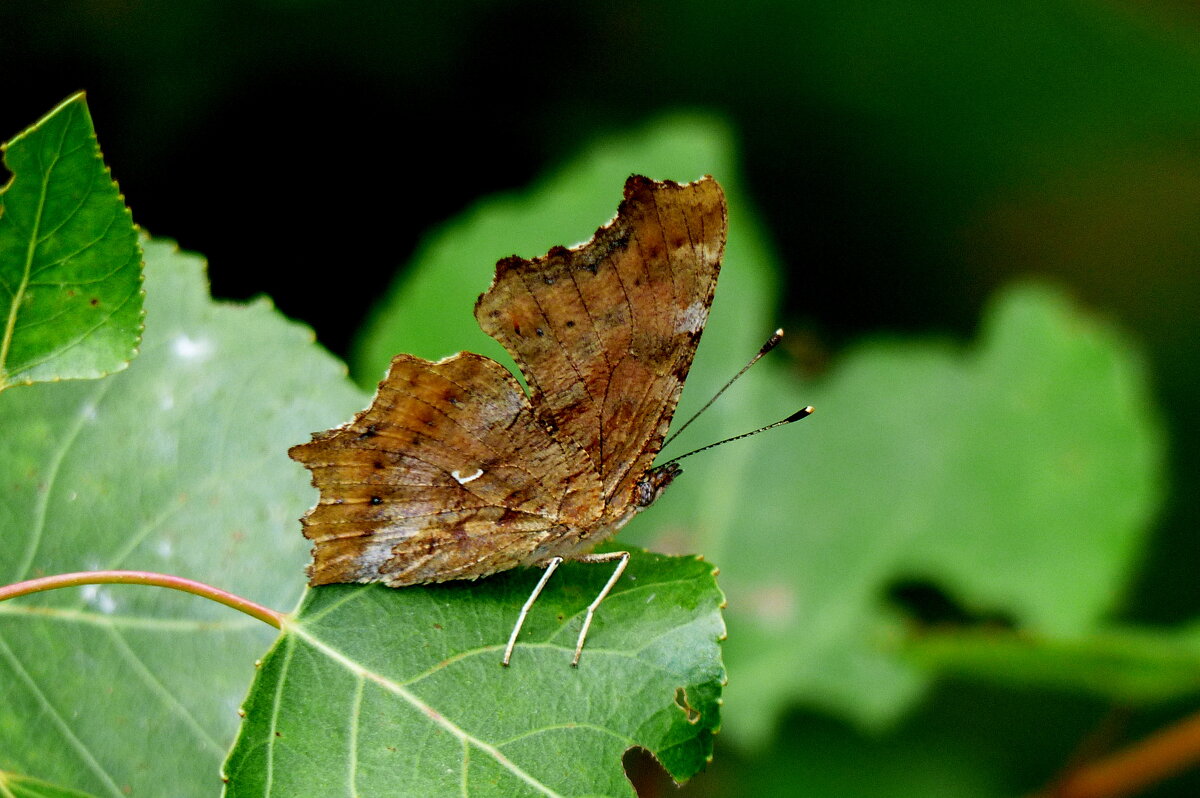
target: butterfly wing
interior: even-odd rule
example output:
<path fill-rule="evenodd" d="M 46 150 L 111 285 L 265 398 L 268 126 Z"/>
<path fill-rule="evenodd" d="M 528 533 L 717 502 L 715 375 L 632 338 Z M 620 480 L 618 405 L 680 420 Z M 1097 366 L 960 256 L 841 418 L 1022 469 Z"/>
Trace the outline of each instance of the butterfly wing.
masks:
<path fill-rule="evenodd" d="M 309 468 L 321 495 L 318 504 L 303 518 L 304 534 L 314 542 L 311 584 L 382 581 L 395 586 L 482 576 L 539 559 L 544 548 L 576 529 L 594 526 L 601 512 L 600 485 L 589 459 L 573 442 L 554 439 L 537 421 L 525 393 L 507 369 L 492 360 L 469 352 L 434 363 L 409 355 L 397 355 L 371 406 L 342 427 L 314 435 L 311 442 L 290 448 L 289 455 Z"/>
<path fill-rule="evenodd" d="M 722 188 L 710 177 L 690 184 L 660 183 L 634 175 L 625 184 L 625 197 L 614 220 L 578 249 L 554 248 L 546 256 L 529 260 L 513 257 L 499 262 L 492 286 L 477 302 L 475 314 L 482 328 L 512 354 L 530 385 L 534 410 L 561 436 L 566 435 L 589 454 L 598 471 L 604 499 L 613 512 L 622 512 L 638 479 L 649 469 L 666 433 L 711 306 L 725 241 L 726 209 Z"/>

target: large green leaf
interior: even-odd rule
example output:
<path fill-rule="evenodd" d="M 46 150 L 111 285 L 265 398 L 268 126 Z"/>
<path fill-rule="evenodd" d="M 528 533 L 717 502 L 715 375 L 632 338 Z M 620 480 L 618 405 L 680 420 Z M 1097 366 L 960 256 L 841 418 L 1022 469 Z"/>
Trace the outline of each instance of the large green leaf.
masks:
<path fill-rule="evenodd" d="M 0 195 L 0 307 L 4 311 L 0 348 L 0 390 L 13 385 L 62 379 L 99 377 L 123 369 L 133 356 L 140 337 L 142 316 L 141 253 L 132 219 L 104 165 L 83 94 L 70 98 L 35 125 L 0 148 L 13 177 Z"/>
<path fill-rule="evenodd" d="M 712 567 L 696 559 L 635 553 L 625 576 L 601 606 L 578 669 L 569 665 L 584 607 L 608 578 L 609 566 L 565 564 L 531 612 L 510 668 L 500 667 L 501 652 L 516 615 L 538 574 L 514 571 L 473 585 L 456 584 L 393 591 L 381 586 L 331 586 L 310 590 L 299 612 L 263 663 L 246 705 L 246 723 L 227 764 L 228 796 L 302 795 L 633 796 L 620 764 L 623 752 L 634 745 L 649 749 L 678 780 L 702 769 L 710 753 L 724 675 L 716 645 L 724 630 Z"/>
<path fill-rule="evenodd" d="M 147 248 L 148 327 L 141 354 L 127 371 L 104 379 L 31 385 L 0 393 L 0 421 L 5 447 L 0 472 L 6 495 L 0 507 L 0 583 L 61 572 L 117 567 L 161 571 L 205 581 L 277 608 L 291 607 L 301 594 L 307 547 L 296 520 L 312 499 L 306 473 L 286 457 L 287 446 L 342 420 L 367 401 L 344 380 L 344 367 L 313 344 L 310 330 L 286 322 L 264 301 L 238 306 L 210 302 L 200 260 L 159 241 Z M 274 630 L 215 604 L 174 592 L 139 586 L 102 586 L 40 594 L 0 604 L 0 767 L 105 796 L 144 795 L 203 796 L 217 793 L 219 768 L 237 729 L 236 709 L 252 676 L 252 662 L 269 646 Z"/>

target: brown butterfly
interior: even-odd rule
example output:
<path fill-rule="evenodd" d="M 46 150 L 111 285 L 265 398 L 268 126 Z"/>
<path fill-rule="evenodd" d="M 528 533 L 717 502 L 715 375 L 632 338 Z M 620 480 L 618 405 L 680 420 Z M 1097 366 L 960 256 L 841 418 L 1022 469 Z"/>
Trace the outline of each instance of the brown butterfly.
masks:
<path fill-rule="evenodd" d="M 725 242 L 726 206 L 722 189 L 710 176 L 686 185 L 630 176 L 616 218 L 578 248 L 556 247 L 533 261 L 513 256 L 499 261 L 492 285 L 474 307 L 478 324 L 512 354 L 529 386 L 528 395 L 506 368 L 488 358 L 466 351 L 433 363 L 407 354 L 397 355 L 371 406 L 346 424 L 290 449 L 289 455 L 310 469 L 321 500 L 303 519 L 304 534 L 314 542 L 310 584 L 381 581 L 392 587 L 481 577 L 518 566 L 542 566 L 546 572 L 521 611 L 502 660 L 507 666 L 525 615 L 550 576 L 564 559 L 587 562 L 620 561 L 610 580 L 588 609 L 572 664 L 577 664 L 595 609 L 624 571 L 629 552 L 586 553 L 655 501 L 681 470 L 675 461 L 653 468 L 710 311 Z"/>

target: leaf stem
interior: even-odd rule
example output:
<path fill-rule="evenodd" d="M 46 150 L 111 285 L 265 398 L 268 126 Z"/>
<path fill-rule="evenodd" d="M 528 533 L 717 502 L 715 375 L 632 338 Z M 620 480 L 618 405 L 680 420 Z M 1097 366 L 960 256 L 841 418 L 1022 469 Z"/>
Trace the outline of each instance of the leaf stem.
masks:
<path fill-rule="evenodd" d="M 1126 748 L 1103 758 L 1070 770 L 1044 791 L 1035 794 L 1029 798 L 1114 798 L 1128 796 L 1200 762 L 1200 711 Z"/>
<path fill-rule="evenodd" d="M 32 579 L 0 587 L 0 601 L 47 590 L 93 584 L 132 584 L 153 585 L 182 591 L 209 599 L 242 612 L 278 629 L 282 628 L 284 614 L 218 588 L 193 580 L 171 575 L 144 571 L 104 570 L 98 571 L 69 573 Z"/>

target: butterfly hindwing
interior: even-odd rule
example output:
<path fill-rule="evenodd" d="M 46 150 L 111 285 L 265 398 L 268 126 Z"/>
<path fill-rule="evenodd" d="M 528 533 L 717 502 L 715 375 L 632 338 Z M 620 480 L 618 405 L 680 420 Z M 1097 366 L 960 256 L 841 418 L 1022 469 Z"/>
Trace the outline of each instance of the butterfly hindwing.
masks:
<path fill-rule="evenodd" d="M 480 576 L 522 563 L 549 538 L 566 533 L 568 527 L 593 525 L 600 512 L 599 483 L 589 459 L 570 441 L 558 441 L 536 422 L 526 394 L 507 370 L 492 360 L 469 352 L 434 363 L 408 355 L 397 355 L 371 406 L 342 427 L 315 435 L 312 442 L 291 448 L 289 454 L 310 468 L 322 499 L 304 518 L 305 534 L 316 543 L 310 575 L 314 584 L 350 581 L 384 581 L 396 585 Z"/>

